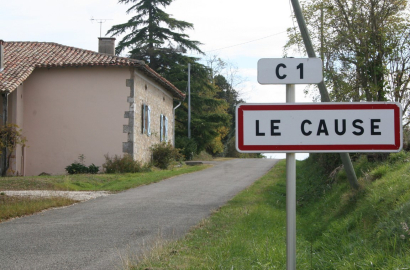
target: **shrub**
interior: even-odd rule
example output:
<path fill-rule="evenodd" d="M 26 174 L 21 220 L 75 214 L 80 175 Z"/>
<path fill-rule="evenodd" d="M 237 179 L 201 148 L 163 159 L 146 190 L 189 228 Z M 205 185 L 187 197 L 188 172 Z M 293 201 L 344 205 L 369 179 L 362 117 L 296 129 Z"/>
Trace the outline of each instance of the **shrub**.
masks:
<path fill-rule="evenodd" d="M 169 143 L 167 143 L 163 142 L 152 146 L 151 149 L 153 156 L 153 165 L 161 169 L 167 169 L 169 165 L 174 162 L 179 162 L 183 159 L 183 155 L 178 151 L 180 150 L 175 148 Z"/>
<path fill-rule="evenodd" d="M 391 153 L 388 158 L 389 163 L 393 164 L 398 163 L 408 162 L 409 157 L 406 151 L 401 151 L 397 153 Z"/>
<path fill-rule="evenodd" d="M 340 158 L 340 154 L 332 153 L 310 153 L 309 157 L 307 162 L 311 164 L 317 164 L 318 166 L 322 171 L 325 175 L 329 175 L 338 167 L 342 164 L 342 162 Z"/>
<path fill-rule="evenodd" d="M 78 162 L 75 162 L 65 168 L 66 172 L 70 174 L 88 174 L 86 173 L 93 174 L 97 174 L 99 170 L 99 166 L 97 166 L 93 164 L 88 167 Z"/>
<path fill-rule="evenodd" d="M 93 174 L 97 174 L 99 170 L 99 166 L 92 164 L 89 166 L 88 167 L 84 165 L 85 156 L 82 154 L 80 154 L 78 158 L 80 162 L 76 161 L 71 164 L 65 168 L 68 174 L 86 174 L 88 173 Z"/>
<path fill-rule="evenodd" d="M 142 171 L 147 169 L 147 167 L 142 166 L 140 162 L 139 161 L 135 161 L 131 155 L 127 154 L 126 153 L 123 157 L 116 155 L 114 157 L 110 157 L 107 153 L 105 156 L 106 162 L 102 165 L 106 173 L 134 173 Z"/>
<path fill-rule="evenodd" d="M 99 170 L 99 166 L 97 166 L 93 164 L 91 164 L 88 168 L 88 173 L 93 174 L 97 174 Z"/>
<path fill-rule="evenodd" d="M 213 160 L 213 159 L 212 155 L 207 152 L 205 150 L 201 152 L 200 153 L 193 156 L 192 160 L 203 161 L 209 160 L 207 161 Z"/>
<path fill-rule="evenodd" d="M 195 140 L 193 139 L 189 139 L 185 137 L 177 137 L 176 140 L 176 145 L 178 149 L 181 149 L 181 152 L 184 157 L 185 155 L 185 159 L 188 160 L 192 160 L 194 155 L 197 154 L 197 144 Z"/>
<path fill-rule="evenodd" d="M 84 165 L 78 162 L 75 162 L 65 168 L 66 172 L 70 174 L 81 174 L 86 173 L 88 172 L 88 168 Z"/>
<path fill-rule="evenodd" d="M 19 125 L 11 124 L 7 124 L 0 127 L 0 154 L 2 154 L 2 150 L 6 150 L 5 156 L 6 160 L 6 165 L 1 172 L 2 176 L 6 176 L 8 170 L 10 166 L 10 161 L 12 156 L 18 145 L 24 147 L 26 142 L 26 138 L 22 135 L 22 130 L 17 126 Z"/>

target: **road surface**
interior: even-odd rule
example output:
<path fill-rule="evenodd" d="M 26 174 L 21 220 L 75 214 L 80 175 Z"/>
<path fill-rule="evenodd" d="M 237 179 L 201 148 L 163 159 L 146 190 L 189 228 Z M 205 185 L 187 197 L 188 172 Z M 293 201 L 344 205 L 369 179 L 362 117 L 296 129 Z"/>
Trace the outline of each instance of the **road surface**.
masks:
<path fill-rule="evenodd" d="M 273 167 L 277 160 L 267 159 L 235 159 L 222 162 L 216 162 L 214 167 L 195 173 L 183 175 L 123 192 L 62 208 L 49 210 L 38 214 L 0 223 L 0 269 L 36 269 L 40 270 L 53 269 L 121 269 L 122 259 L 148 249 L 155 239 L 172 239 L 183 236 L 189 229 L 211 214 L 213 210 L 223 205 L 236 194 L 251 184 Z"/>

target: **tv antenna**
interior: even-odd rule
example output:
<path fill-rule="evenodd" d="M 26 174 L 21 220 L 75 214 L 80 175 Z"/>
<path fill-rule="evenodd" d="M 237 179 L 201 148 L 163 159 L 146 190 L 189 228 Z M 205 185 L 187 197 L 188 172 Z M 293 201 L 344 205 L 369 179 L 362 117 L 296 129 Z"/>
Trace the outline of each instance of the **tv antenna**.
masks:
<path fill-rule="evenodd" d="M 104 23 L 108 20 L 113 20 L 111 19 L 94 19 L 92 16 L 91 20 L 92 22 L 95 21 L 100 24 L 100 37 L 103 37 L 101 36 L 102 28 L 102 23 Z"/>

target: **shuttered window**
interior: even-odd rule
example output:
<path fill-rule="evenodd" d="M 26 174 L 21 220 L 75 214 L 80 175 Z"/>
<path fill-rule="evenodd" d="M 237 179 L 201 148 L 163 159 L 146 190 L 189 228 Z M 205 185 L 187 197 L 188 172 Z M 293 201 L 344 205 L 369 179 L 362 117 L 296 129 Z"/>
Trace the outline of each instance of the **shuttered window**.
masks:
<path fill-rule="evenodd" d="M 165 143 L 168 139 L 168 120 L 166 116 L 162 114 L 160 116 L 160 140 L 161 142 L 165 141 Z"/>
<path fill-rule="evenodd" d="M 142 107 L 142 132 L 143 134 L 147 134 L 149 136 L 151 135 L 150 126 L 150 112 L 151 110 L 149 105 L 143 104 Z"/>

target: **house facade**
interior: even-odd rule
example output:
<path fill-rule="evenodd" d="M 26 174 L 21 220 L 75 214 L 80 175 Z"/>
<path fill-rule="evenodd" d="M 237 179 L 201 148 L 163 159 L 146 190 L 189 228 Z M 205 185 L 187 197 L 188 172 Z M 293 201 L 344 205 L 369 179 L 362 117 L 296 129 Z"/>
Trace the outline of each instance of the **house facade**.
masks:
<path fill-rule="evenodd" d="M 110 156 L 129 154 L 135 159 L 145 163 L 151 160 L 150 146 L 165 141 L 173 143 L 174 125 L 173 101 L 184 99 L 183 93 L 141 61 L 114 56 L 113 38 L 100 39 L 99 53 L 53 43 L 35 42 L 3 42 L 4 58 L 4 69 L 0 73 L 0 89 L 3 100 L 0 108 L 3 113 L 2 122 L 17 124 L 22 130 L 27 142 L 25 147 L 19 147 L 13 155 L 10 164 L 10 173 L 21 175 L 37 175 L 44 172 L 51 174 L 65 174 L 65 167 L 77 160 L 80 154 L 84 156 L 86 165 L 93 163 L 101 168 L 106 154 Z M 104 42 L 108 42 L 108 46 L 104 46 Z"/>

